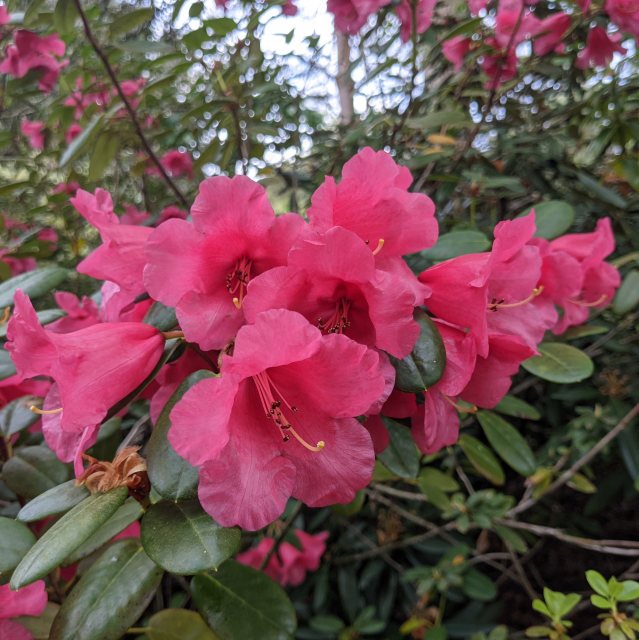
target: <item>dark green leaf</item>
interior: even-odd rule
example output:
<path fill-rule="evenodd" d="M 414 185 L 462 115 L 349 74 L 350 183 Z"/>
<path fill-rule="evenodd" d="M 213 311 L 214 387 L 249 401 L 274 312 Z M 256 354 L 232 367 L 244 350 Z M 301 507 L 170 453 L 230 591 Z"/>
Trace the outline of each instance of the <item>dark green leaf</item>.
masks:
<path fill-rule="evenodd" d="M 0 409 L 0 433 L 6 437 L 11 436 L 33 425 L 40 417 L 29 409 L 33 405 L 36 398 L 32 396 L 24 396 L 12 401 Z"/>
<path fill-rule="evenodd" d="M 572 383 L 581 381 L 591 376 L 594 370 L 593 362 L 584 352 L 570 345 L 560 343 L 551 342 L 538 345 L 539 356 L 534 356 L 522 363 L 523 368 L 530 373 L 546 380 L 558 383 Z"/>
<path fill-rule="evenodd" d="M 13 305 L 13 300 L 16 289 L 20 289 L 31 298 L 36 298 L 49 292 L 62 282 L 68 276 L 68 271 L 62 267 L 52 266 L 48 266 L 26 272 L 3 282 L 0 285 L 0 308 L 7 307 Z"/>
<path fill-rule="evenodd" d="M 181 500 L 195 497 L 197 490 L 198 474 L 197 469 L 193 467 L 175 452 L 168 441 L 167 435 L 171 425 L 169 416 L 172 409 L 185 392 L 199 381 L 214 376 L 210 371 L 199 371 L 189 376 L 171 397 L 159 417 L 147 446 L 147 461 L 149 477 L 154 488 L 159 494 L 165 498 L 173 500 Z"/>
<path fill-rule="evenodd" d="M 615 296 L 613 304 L 613 309 L 618 315 L 623 315 L 634 309 L 639 303 L 639 270 L 631 270 L 624 278 L 622 283 Z"/>
<path fill-rule="evenodd" d="M 481 411 L 476 414 L 480 424 L 491 446 L 506 463 L 517 472 L 525 476 L 531 476 L 536 471 L 536 463 L 534 455 L 528 444 L 515 427 L 495 413 L 488 411 Z"/>
<path fill-rule="evenodd" d="M 295 611 L 285 592 L 265 574 L 229 559 L 216 573 L 201 574 L 194 577 L 191 583 L 191 591 L 195 605 L 216 635 L 222 640 L 236 640 L 252 638 L 263 640 L 290 640 L 296 628 Z"/>
<path fill-rule="evenodd" d="M 149 21 L 154 17 L 154 9 L 150 7 L 148 8 L 135 9 L 116 18 L 109 27 L 110 36 L 113 37 L 135 30 Z"/>
<path fill-rule="evenodd" d="M 78 13 L 73 0 L 58 0 L 54 12 L 54 23 L 57 30 L 64 35 L 71 33 L 73 31 L 75 23 L 78 17 Z"/>
<path fill-rule="evenodd" d="M 415 316 L 420 326 L 420 336 L 411 354 L 401 360 L 390 355 L 391 361 L 396 370 L 396 387 L 402 391 L 415 393 L 422 392 L 436 383 L 442 377 L 446 363 L 446 354 L 442 339 L 433 321 L 422 311 L 418 311 Z"/>
<path fill-rule="evenodd" d="M 379 459 L 394 473 L 398 476 L 404 478 L 412 478 L 416 477 L 419 470 L 420 455 L 411 436 L 409 428 L 390 419 L 384 417 L 383 421 L 389 432 L 390 440 L 388 447 L 378 455 Z"/>
<path fill-rule="evenodd" d="M 494 599 L 497 595 L 497 588 L 492 580 L 478 570 L 471 568 L 465 574 L 462 588 L 465 594 L 472 599 L 482 602 L 486 602 Z"/>
<path fill-rule="evenodd" d="M 154 302 L 144 317 L 144 322 L 156 328 L 161 331 L 168 331 L 175 328 L 177 325 L 176 313 L 174 308 L 166 306 L 159 302 Z"/>
<path fill-rule="evenodd" d="M 18 449 L 13 457 L 8 460 L 2 468 L 2 478 L 8 487 L 18 495 L 27 498 L 33 498 L 65 481 L 69 478 L 69 471 L 67 466 L 60 462 L 52 451 L 44 446 L 32 446 Z"/>
<path fill-rule="evenodd" d="M 10 518 L 0 517 L 0 577 L 10 573 L 20 562 L 37 540 L 34 535 L 27 526 Z"/>
<path fill-rule="evenodd" d="M 506 395 L 495 408 L 495 411 L 509 416 L 533 420 L 538 420 L 542 417 L 537 409 L 529 404 L 514 396 Z"/>
<path fill-rule="evenodd" d="M 431 248 L 421 252 L 422 256 L 434 261 L 441 261 L 446 260 L 466 254 L 482 252 L 488 250 L 491 245 L 490 241 L 483 233 L 472 230 L 461 230 L 447 233 L 440 236 L 436 244 Z"/>
<path fill-rule="evenodd" d="M 555 200 L 551 200 L 538 203 L 519 216 L 520 217 L 528 214 L 531 210 L 535 210 L 535 215 L 536 231 L 535 236 L 547 239 L 553 239 L 567 232 L 574 220 L 575 214 L 574 208 L 567 202 Z"/>
<path fill-rule="evenodd" d="M 425 116 L 414 118 L 409 118 L 406 122 L 406 126 L 413 129 L 423 130 L 427 130 L 439 128 L 443 125 L 454 126 L 471 126 L 472 122 L 467 114 L 461 111 L 449 110 L 434 112 Z"/>
<path fill-rule="evenodd" d="M 13 574 L 11 581 L 12 588 L 17 589 L 29 584 L 43 577 L 62 564 L 67 557 L 94 533 L 113 515 L 126 499 L 128 492 L 127 487 L 119 487 L 107 493 L 91 495 L 63 516 L 49 529 L 44 534 L 29 551 Z"/>
<path fill-rule="evenodd" d="M 458 444 L 475 469 L 492 483 L 499 486 L 503 485 L 505 481 L 505 474 L 498 460 L 486 446 L 474 437 L 465 434 L 459 437 Z"/>
<path fill-rule="evenodd" d="M 96 181 L 102 178 L 106 170 L 115 157 L 119 148 L 120 140 L 118 136 L 114 136 L 112 132 L 105 131 L 99 135 L 93 147 L 90 159 L 88 181 Z"/>
<path fill-rule="evenodd" d="M 196 612 L 183 609 L 167 609 L 154 614 L 151 618 L 145 628 L 145 635 L 151 640 L 218 640 L 218 638 L 208 627 L 200 615 Z"/>
<path fill-rule="evenodd" d="M 132 539 L 119 541 L 108 547 L 82 577 L 64 602 L 52 627 L 50 640 L 118 640 L 145 610 L 160 582 L 163 571 L 147 557 L 138 541 Z"/>
<path fill-rule="evenodd" d="M 61 514 L 69 510 L 81 502 L 90 495 L 88 491 L 84 486 L 76 486 L 75 480 L 69 480 L 69 481 L 52 488 L 36 497 L 25 505 L 18 514 L 17 518 L 24 522 L 33 522 L 49 516 Z"/>
<path fill-rule="evenodd" d="M 0 380 L 3 380 L 16 374 L 16 369 L 8 351 L 0 348 Z"/>
<path fill-rule="evenodd" d="M 219 565 L 237 552 L 240 541 L 240 531 L 235 528 L 230 529 L 219 527 L 202 508 L 197 500 L 180 502 L 161 502 L 151 506 L 142 520 L 141 540 L 146 552 L 156 563 L 172 573 L 190 575 L 204 571 L 217 569 Z"/>

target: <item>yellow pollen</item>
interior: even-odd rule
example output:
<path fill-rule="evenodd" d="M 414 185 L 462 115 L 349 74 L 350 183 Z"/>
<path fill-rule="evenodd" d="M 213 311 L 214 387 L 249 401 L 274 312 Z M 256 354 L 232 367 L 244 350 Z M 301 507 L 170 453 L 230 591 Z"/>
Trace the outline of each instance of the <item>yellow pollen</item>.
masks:
<path fill-rule="evenodd" d="M 606 294 L 602 294 L 597 300 L 591 302 L 587 302 L 576 300 L 571 299 L 568 301 L 579 306 L 586 307 L 595 307 L 603 303 L 608 297 Z"/>
<path fill-rule="evenodd" d="M 378 255 L 384 247 L 385 241 L 383 238 L 380 238 L 377 246 L 372 252 L 374 256 Z"/>
<path fill-rule="evenodd" d="M 233 303 L 238 310 L 241 309 L 242 305 L 242 304 L 239 298 L 237 297 L 233 297 L 232 302 L 233 300 Z"/>
<path fill-rule="evenodd" d="M 503 303 L 503 301 L 492 301 L 488 306 L 489 311 L 496 311 L 499 309 L 510 308 L 514 308 L 525 305 L 531 301 L 536 297 L 542 293 L 544 289 L 543 285 L 541 285 L 533 289 L 531 293 L 526 299 L 513 303 Z"/>
<path fill-rule="evenodd" d="M 286 431 L 293 435 L 298 442 L 308 450 L 312 452 L 318 452 L 325 448 L 326 444 L 323 440 L 318 441 L 315 446 L 311 445 L 306 441 L 297 433 L 293 427 L 287 427 Z"/>
<path fill-rule="evenodd" d="M 32 404 L 29 408 L 32 412 L 37 414 L 40 415 L 52 415 L 60 413 L 64 410 L 62 407 L 54 409 L 48 410 L 44 410 L 39 408 Z"/>

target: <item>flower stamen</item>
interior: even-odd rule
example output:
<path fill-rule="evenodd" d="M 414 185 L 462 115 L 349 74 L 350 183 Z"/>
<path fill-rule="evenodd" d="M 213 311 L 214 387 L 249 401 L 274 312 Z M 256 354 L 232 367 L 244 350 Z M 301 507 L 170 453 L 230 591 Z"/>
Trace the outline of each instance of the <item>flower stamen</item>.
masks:
<path fill-rule="evenodd" d="M 608 297 L 606 294 L 602 294 L 597 300 L 591 302 L 587 302 L 579 300 L 569 299 L 569 302 L 579 306 L 586 307 L 596 307 L 603 303 Z"/>
<path fill-rule="evenodd" d="M 385 241 L 383 238 L 380 238 L 377 246 L 372 252 L 374 256 L 378 255 L 384 247 Z"/>
<path fill-rule="evenodd" d="M 41 409 L 35 406 L 36 405 L 31 405 L 29 408 L 31 412 L 40 415 L 54 415 L 62 412 L 63 408 L 62 407 L 54 409 L 46 410 Z"/>
<path fill-rule="evenodd" d="M 338 302 L 332 315 L 326 320 L 320 318 L 317 323 L 318 328 L 325 334 L 332 333 L 336 333 L 343 334 L 348 327 L 352 326 L 348 316 L 352 305 L 350 300 L 342 297 Z"/>
<path fill-rule="evenodd" d="M 251 278 L 252 261 L 246 257 L 242 257 L 236 263 L 232 271 L 226 277 L 225 281 L 227 290 L 231 294 L 233 302 L 237 309 L 241 309 L 246 292 L 246 289 Z"/>
<path fill-rule="evenodd" d="M 488 305 L 488 309 L 494 312 L 500 309 L 510 308 L 514 308 L 522 306 L 530 302 L 539 295 L 541 294 L 544 288 L 542 284 L 538 287 L 534 288 L 529 296 L 523 300 L 517 302 L 511 303 L 504 303 L 504 299 L 500 300 L 494 299 Z"/>
<path fill-rule="evenodd" d="M 326 443 L 322 440 L 318 441 L 314 446 L 306 441 L 295 429 L 281 409 L 282 403 L 293 413 L 298 411 L 297 407 L 288 403 L 284 398 L 282 394 L 277 388 L 268 374 L 264 371 L 252 377 L 254 381 L 262 407 L 264 408 L 266 417 L 272 420 L 281 432 L 283 442 L 289 442 L 291 434 L 303 447 L 312 452 L 319 452 L 325 447 Z M 282 398 L 277 400 L 276 395 Z"/>

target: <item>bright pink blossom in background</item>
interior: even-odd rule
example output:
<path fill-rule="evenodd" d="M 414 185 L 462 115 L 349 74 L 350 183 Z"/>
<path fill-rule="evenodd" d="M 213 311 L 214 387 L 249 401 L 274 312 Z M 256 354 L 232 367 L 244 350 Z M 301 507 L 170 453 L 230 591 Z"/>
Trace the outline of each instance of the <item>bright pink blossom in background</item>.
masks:
<path fill-rule="evenodd" d="M 304 582 L 307 572 L 315 571 L 319 568 L 321 557 L 324 553 L 326 548 L 326 541 L 329 535 L 326 531 L 315 534 L 310 534 L 298 529 L 292 531 L 301 548 L 297 548 L 294 544 L 285 540 L 271 557 L 263 571 L 282 586 L 298 586 Z M 254 547 L 237 555 L 237 560 L 241 563 L 259 570 L 262 563 L 273 547 L 276 541 L 272 538 L 265 537 Z"/>
<path fill-rule="evenodd" d="M 83 129 L 79 124 L 75 123 L 70 125 L 65 134 L 65 143 L 69 144 L 77 137 L 79 136 Z"/>
<path fill-rule="evenodd" d="M 334 15 L 335 25 L 336 29 L 344 33 L 351 34 L 357 33 L 361 27 L 365 24 L 369 16 L 375 13 L 381 8 L 389 4 L 391 0 L 328 0 L 327 10 Z"/>
<path fill-rule="evenodd" d="M 613 22 L 623 30 L 628 32 L 639 38 L 639 0 L 606 0 L 604 9 L 608 14 Z"/>
<path fill-rule="evenodd" d="M 32 640 L 33 636 L 25 627 L 11 619 L 26 616 L 39 617 L 43 612 L 47 603 L 47 597 L 44 581 L 40 580 L 16 591 L 11 590 L 9 584 L 0 585 L 0 640 Z"/>
<path fill-rule="evenodd" d="M 44 147 L 44 130 L 45 126 L 42 121 L 35 121 L 23 120 L 20 125 L 21 132 L 27 139 L 31 147 L 35 150 L 42 150 Z"/>
<path fill-rule="evenodd" d="M 405 42 L 411 39 L 414 28 L 417 34 L 421 34 L 428 30 L 431 25 L 434 11 L 437 0 L 417 0 L 417 4 L 415 8 L 416 26 L 413 27 L 413 9 L 410 0 L 401 0 L 399 4 L 396 6 L 395 10 L 401 22 L 400 38 Z"/>
<path fill-rule="evenodd" d="M 189 215 L 188 211 L 182 209 L 175 205 L 169 205 L 160 211 L 158 222 L 158 225 L 167 220 L 175 218 L 185 220 Z"/>
<path fill-rule="evenodd" d="M 300 216 L 291 214 L 276 218 L 263 187 L 246 177 L 238 176 L 233 178 L 217 177 L 204 180 L 191 210 L 192 222 L 176 219 L 165 221 L 152 233 L 146 246 L 148 264 L 145 269 L 144 278 L 149 293 L 153 298 L 176 308 L 178 319 L 187 339 L 196 342 L 205 350 L 224 348 L 244 322 L 243 304 L 249 282 L 260 273 L 285 264 L 290 247 L 306 225 Z"/>
<path fill-rule="evenodd" d="M 0 26 L 2 26 L 9 23 L 10 21 L 10 15 L 5 5 L 3 4 L 1 5 L 0 6 Z"/>
<path fill-rule="evenodd" d="M 59 319 L 47 325 L 47 330 L 59 333 L 68 333 L 94 325 L 101 321 L 98 305 L 90 298 L 83 296 L 81 300 L 75 295 L 69 292 L 55 292 L 54 297 L 59 308 L 66 312 L 66 316 Z"/>
<path fill-rule="evenodd" d="M 625 54 L 628 51 L 620 45 L 621 35 L 617 34 L 609 35 L 603 27 L 595 26 L 589 31 L 585 48 L 578 54 L 576 64 L 578 68 L 584 69 L 588 67 L 600 67 L 607 66 L 612 60 L 615 53 Z"/>
<path fill-rule="evenodd" d="M 156 328 L 140 323 L 101 323 L 67 334 L 54 333 L 41 327 L 29 298 L 19 290 L 15 293 L 15 308 L 7 329 L 8 349 L 21 377 L 49 376 L 56 381 L 61 403 L 53 409 L 61 408 L 60 428 L 65 431 L 82 431 L 89 425 L 99 424 L 103 420 L 110 408 L 141 384 L 157 364 L 163 352 L 164 338 Z"/>
<path fill-rule="evenodd" d="M 564 51 L 563 37 L 568 30 L 571 24 L 571 16 L 562 12 L 558 12 L 538 21 L 534 31 L 535 38 L 533 44 L 534 53 L 539 56 L 543 56 L 554 51 L 559 53 Z"/>
<path fill-rule="evenodd" d="M 39 36 L 31 31 L 23 30 L 17 30 L 14 36 L 14 44 L 7 47 L 4 60 L 0 64 L 0 72 L 19 78 L 23 77 L 30 71 L 34 70 L 40 73 L 39 87 L 41 91 L 50 92 L 56 83 L 61 69 L 67 64 L 57 59 L 65 54 L 65 44 L 56 34 L 45 36 Z"/>
<path fill-rule="evenodd" d="M 232 356 L 222 356 L 221 376 L 201 381 L 189 390 L 172 410 L 169 440 L 178 453 L 200 469 L 199 496 L 204 509 L 223 526 L 239 525 L 248 530 L 259 529 L 280 516 L 290 496 L 316 507 L 348 502 L 370 481 L 374 462 L 373 446 L 368 431 L 353 417 L 363 414 L 384 392 L 386 387 L 378 353 L 341 335 L 324 335 L 297 313 L 284 310 L 271 310 L 258 315 L 254 324 L 242 327 L 237 335 Z"/>
<path fill-rule="evenodd" d="M 282 6 L 282 13 L 287 16 L 295 16 L 298 12 L 298 8 L 295 4 L 293 0 L 287 0 Z"/>
<path fill-rule="evenodd" d="M 470 50 L 472 42 L 470 39 L 463 36 L 456 36 L 444 42 L 442 46 L 443 55 L 453 64 L 456 71 L 460 71 L 463 65 L 465 56 L 467 55 Z"/>
<path fill-rule="evenodd" d="M 125 225 L 142 225 L 150 219 L 151 214 L 146 211 L 139 210 L 133 205 L 129 204 L 124 206 L 124 213 L 120 217 L 120 224 Z"/>
<path fill-rule="evenodd" d="M 186 152 L 175 150 L 171 150 L 164 154 L 160 160 L 161 163 L 169 175 L 176 177 L 183 176 L 192 177 L 193 172 L 193 168 L 191 156 Z M 153 167 L 153 173 L 157 173 L 158 171 L 156 167 Z"/>

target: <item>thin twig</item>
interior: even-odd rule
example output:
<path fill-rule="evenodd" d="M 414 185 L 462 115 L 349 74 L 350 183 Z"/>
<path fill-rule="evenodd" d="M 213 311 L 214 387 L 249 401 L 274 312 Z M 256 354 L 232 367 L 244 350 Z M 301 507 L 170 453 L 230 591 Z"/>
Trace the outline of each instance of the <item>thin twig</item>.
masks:
<path fill-rule="evenodd" d="M 639 402 L 619 421 L 619 423 L 610 431 L 591 449 L 555 480 L 542 495 L 537 498 L 530 498 L 525 500 L 509 511 L 507 515 L 511 516 L 519 514 L 527 510 L 535 504 L 540 498 L 545 497 L 558 489 L 568 482 L 581 468 L 587 464 L 626 428 L 630 425 L 635 418 L 639 415 Z"/>
<path fill-rule="evenodd" d="M 169 175 L 157 156 L 153 151 L 145 136 L 134 109 L 123 91 L 111 64 L 95 38 L 80 0 L 73 0 L 82 22 L 86 36 L 89 42 L 102 63 L 111 81 L 126 109 L 143 146 L 149 157 L 156 166 L 162 177 L 174 193 L 179 200 L 183 207 L 188 208 L 188 203 L 185 197 Z"/>

